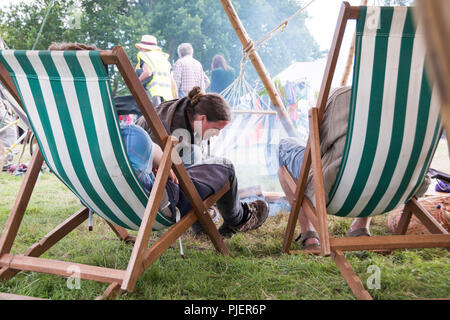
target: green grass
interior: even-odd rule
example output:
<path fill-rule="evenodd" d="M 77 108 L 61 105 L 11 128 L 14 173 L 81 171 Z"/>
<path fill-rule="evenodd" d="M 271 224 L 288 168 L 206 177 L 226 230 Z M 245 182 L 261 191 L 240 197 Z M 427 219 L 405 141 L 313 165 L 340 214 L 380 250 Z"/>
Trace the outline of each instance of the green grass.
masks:
<path fill-rule="evenodd" d="M 116 299 L 230 299 L 270 300 L 275 299 L 297 300 L 302 299 L 355 299 L 351 291 L 331 258 L 307 255 L 281 255 L 282 241 L 288 215 L 283 213 L 269 219 L 260 229 L 243 234 L 237 234 L 224 241 L 232 253 L 230 257 L 217 254 L 206 237 L 196 237 L 188 231 L 183 238 L 186 259 L 181 259 L 177 245 L 170 248 L 139 278 L 134 292 L 121 295 Z M 448 251 L 441 249 L 426 249 L 422 250 L 398 250 L 390 254 L 380 254 L 369 252 L 346 253 L 347 258 L 365 286 L 372 273 L 368 273 L 369 266 L 377 266 L 380 270 L 381 289 L 367 289 L 375 299 L 445 298 L 450 296 L 450 263 Z M 31 199 L 12 252 L 17 254 L 22 253 L 74 212 L 81 208 L 80 202 L 51 174 L 47 172 L 41 175 Z M 125 269 L 133 246 L 119 241 L 103 220 L 95 216 L 93 232 L 87 231 L 87 222 L 80 226 L 46 253 L 42 257 L 108 267 Z M 0 292 L 54 299 L 94 299 L 104 291 L 109 285 L 82 279 L 80 289 L 68 289 L 67 278 L 30 272 L 21 272 L 13 278 L 0 283 Z M 23 178 L 0 173 L 0 231 L 3 230 Z M 352 219 L 329 217 L 329 228 L 335 237 L 344 235 Z M 389 234 L 384 216 L 378 216 L 372 221 L 371 232 L 377 235 Z M 154 233 L 150 242 L 155 241 L 160 234 Z M 293 249 L 299 249 L 295 243 Z"/>

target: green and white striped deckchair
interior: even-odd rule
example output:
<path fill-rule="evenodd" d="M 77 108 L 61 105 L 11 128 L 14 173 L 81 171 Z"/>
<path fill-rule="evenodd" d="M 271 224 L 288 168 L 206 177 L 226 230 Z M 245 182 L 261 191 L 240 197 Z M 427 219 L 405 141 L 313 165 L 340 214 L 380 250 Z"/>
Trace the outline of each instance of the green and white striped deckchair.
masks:
<path fill-rule="evenodd" d="M 422 34 L 422 26 L 414 24 L 413 7 L 351 7 L 346 1 L 342 7 L 320 94 L 317 108 L 313 108 L 310 113 L 310 136 L 297 185 L 291 192 L 294 200 L 288 224 L 283 250 L 288 253 L 300 207 L 311 215 L 320 235 L 322 255 L 337 254 L 340 268 L 345 265 L 341 250 L 359 250 L 362 242 L 366 241 L 366 249 L 395 248 L 388 245 L 400 240 L 396 247 L 411 247 L 410 238 L 374 237 L 369 239 L 329 239 L 326 221 L 326 214 L 344 217 L 367 217 L 386 213 L 403 204 L 410 211 L 424 217 L 423 210 L 418 210 L 418 205 L 414 196 L 424 179 L 437 146 L 441 129 L 439 96 L 428 78 L 425 69 L 426 50 Z M 337 176 L 326 203 L 321 164 L 319 125 L 324 112 L 346 24 L 348 19 L 357 19 L 352 91 L 349 112 L 348 128 L 343 156 Z M 316 208 L 302 196 L 306 186 L 307 172 L 312 163 Z M 427 242 L 414 239 L 417 247 L 450 245 L 448 235 L 440 235 Z M 446 233 L 444 229 L 434 220 L 430 225 L 433 233 Z M 360 285 L 356 285 L 359 297 L 367 298 L 367 292 L 363 293 Z"/>
<path fill-rule="evenodd" d="M 438 142 L 441 129 L 439 98 L 428 78 L 424 66 L 426 53 L 420 24 L 417 28 L 413 20 L 413 9 L 406 7 L 362 7 L 358 18 L 354 71 L 347 137 L 342 162 L 334 185 L 328 198 L 327 213 L 339 216 L 360 217 L 372 216 L 387 212 L 410 200 L 419 188 L 425 176 Z"/>
<path fill-rule="evenodd" d="M 326 210 L 328 214 L 346 217 L 365 217 L 377 215 L 387 212 L 409 201 L 417 191 L 424 178 L 437 145 L 441 130 L 439 97 L 428 80 L 425 70 L 425 48 L 422 39 L 421 26 L 416 27 L 413 20 L 413 9 L 409 7 L 361 7 L 358 16 L 354 72 L 347 134 L 343 157 L 335 183 L 329 195 Z"/>
<path fill-rule="evenodd" d="M 62 274 L 57 267 L 43 270 L 37 266 L 43 261 L 26 260 L 27 268 L 20 262 L 7 262 L 11 257 L 9 253 L 33 188 L 43 159 L 51 170 L 87 207 L 58 227 L 64 230 L 64 234 L 56 239 L 53 231 L 48 247 L 72 230 L 84 220 L 89 209 L 105 219 L 123 239 L 132 239 L 124 229 L 139 230 L 127 270 L 103 269 L 94 271 L 83 266 L 82 277 L 99 281 L 111 282 L 114 288 L 122 286 L 122 290 L 132 291 L 138 275 L 143 272 L 142 265 L 148 266 L 199 218 L 216 247 L 221 253 L 229 253 L 208 214 L 203 214 L 226 190 L 228 185 L 221 191 L 203 202 L 179 159 L 173 161 L 172 148 L 176 141 L 167 134 L 122 48 L 117 46 L 113 51 L 0 51 L 0 79 L 25 110 L 40 148 L 33 156 L 30 167 L 0 242 L 0 275 L 12 274 L 11 268 Z M 116 65 L 156 136 L 165 153 L 150 195 L 143 189 L 129 161 L 122 139 L 117 115 L 112 98 L 107 64 Z M 159 204 L 164 196 L 166 182 L 172 166 L 194 209 L 176 224 L 159 210 Z M 147 244 L 152 230 L 161 230 L 172 226 L 158 242 L 154 249 L 147 249 Z M 39 253 L 35 250 L 25 256 L 39 256 L 44 251 L 41 240 Z"/>
<path fill-rule="evenodd" d="M 100 51 L 4 51 L 0 56 L 0 61 L 8 70 L 21 97 L 22 104 L 33 127 L 39 147 L 48 166 L 56 176 L 94 212 L 106 220 L 122 227 L 134 230 L 139 228 L 148 200 L 148 196 L 140 184 L 130 164 L 121 137 L 117 113 L 112 98 L 108 72 L 100 57 Z M 152 229 L 161 230 L 174 223 L 159 211 Z"/>

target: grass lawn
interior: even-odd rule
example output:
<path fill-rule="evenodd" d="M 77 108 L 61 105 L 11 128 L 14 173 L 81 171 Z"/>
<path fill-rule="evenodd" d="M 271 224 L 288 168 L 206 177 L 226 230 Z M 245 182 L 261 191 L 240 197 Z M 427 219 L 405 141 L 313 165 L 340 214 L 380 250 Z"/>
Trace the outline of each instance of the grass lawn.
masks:
<path fill-rule="evenodd" d="M 117 299 L 248 299 L 252 300 L 279 299 L 293 300 L 306 299 L 355 299 L 332 259 L 308 255 L 285 255 L 280 253 L 288 214 L 279 214 L 270 218 L 260 229 L 243 234 L 237 234 L 225 241 L 231 252 L 231 256 L 226 257 L 216 253 L 206 237 L 196 237 L 189 232 L 182 236 L 186 258 L 182 259 L 176 246 L 169 249 L 139 278 L 134 292 L 121 295 Z M 448 252 L 443 249 L 425 249 L 421 250 L 398 250 L 390 254 L 380 254 L 369 252 L 355 252 L 345 254 L 365 286 L 372 275 L 371 265 L 380 269 L 380 289 L 367 289 L 375 299 L 450 298 L 450 261 Z M 29 205 L 12 252 L 17 254 L 22 253 L 70 215 L 82 207 L 76 197 L 53 175 L 47 172 L 41 174 Z M 103 220 L 94 216 L 94 231 L 88 232 L 87 221 L 47 252 L 42 257 L 108 267 L 125 269 L 133 246 L 119 241 Z M 50 275 L 27 272 L 21 272 L 13 278 L 0 283 L 0 292 L 54 299 L 93 299 L 102 293 L 109 285 L 81 279 L 80 288 L 69 289 L 67 278 Z M 0 172 L 0 231 L 3 230 L 23 178 Z M 445 143 L 441 143 L 432 165 L 436 169 L 450 172 L 448 153 Z M 336 236 L 344 235 L 352 219 L 329 217 L 328 221 L 331 232 Z M 371 230 L 374 235 L 389 235 L 385 216 L 379 216 L 374 219 Z M 151 242 L 158 238 L 159 233 L 153 233 Z"/>

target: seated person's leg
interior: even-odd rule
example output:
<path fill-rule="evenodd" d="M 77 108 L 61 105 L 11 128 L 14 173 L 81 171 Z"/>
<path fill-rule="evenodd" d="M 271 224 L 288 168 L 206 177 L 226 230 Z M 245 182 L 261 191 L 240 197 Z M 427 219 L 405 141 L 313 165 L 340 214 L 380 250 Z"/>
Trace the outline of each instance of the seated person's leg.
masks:
<path fill-rule="evenodd" d="M 352 237 L 365 236 L 369 236 L 371 235 L 369 229 L 370 224 L 371 220 L 371 217 L 366 217 L 362 218 L 355 218 L 352 223 L 352 224 L 347 233 L 347 236 Z"/>
<path fill-rule="evenodd" d="M 289 188 L 289 184 L 283 172 L 284 171 L 283 167 L 286 167 L 287 169 L 295 179 L 298 179 L 305 151 L 305 147 L 298 142 L 295 138 L 287 138 L 281 140 L 279 146 L 279 166 L 278 175 L 281 187 L 288 198 L 293 197 L 295 190 L 291 190 L 291 188 Z"/>
<path fill-rule="evenodd" d="M 230 189 L 217 202 L 217 206 L 224 220 L 223 224 L 220 231 L 224 235 L 235 233 L 237 231 L 246 231 L 255 229 L 262 225 L 268 215 L 268 206 L 265 201 L 259 200 L 249 204 L 239 202 L 237 179 L 235 175 L 234 166 L 230 163 L 204 163 L 187 168 L 187 171 L 200 195 L 203 200 L 222 189 L 228 181 L 230 184 Z M 145 189 L 150 192 L 152 184 L 152 161 L 153 157 L 158 158 L 153 149 L 156 148 L 147 133 L 141 128 L 135 125 L 129 125 L 121 127 L 124 143 L 131 163 L 138 176 L 140 181 Z M 187 214 L 192 208 L 185 194 L 178 185 L 169 180 L 166 186 L 166 190 L 171 201 L 171 207 L 176 206 L 180 211 L 181 215 Z"/>
<path fill-rule="evenodd" d="M 249 203 L 241 203 L 239 199 L 237 178 L 236 177 L 234 167 L 231 163 L 213 163 L 209 162 L 195 165 L 186 169 L 203 199 L 219 191 L 229 182 L 230 188 L 217 202 L 217 207 L 223 218 L 224 222 L 219 230 L 221 234 L 227 236 L 239 231 L 243 232 L 256 229 L 262 225 L 268 216 L 268 206 L 265 201 L 259 200 Z M 191 206 L 188 201 L 180 200 L 184 208 L 179 207 L 182 213 L 190 210 Z"/>
<path fill-rule="evenodd" d="M 155 178 L 152 172 L 152 162 L 156 150 L 155 149 L 154 145 L 146 132 L 141 128 L 135 125 L 124 125 L 120 127 L 124 145 L 132 166 L 142 186 L 149 195 L 150 192 Z M 175 205 L 173 199 L 173 189 L 177 190 L 178 187 L 170 188 L 168 183 L 165 189 L 160 205 L 159 211 L 163 213 L 167 217 L 171 219 L 175 219 Z"/>
<path fill-rule="evenodd" d="M 281 140 L 279 146 L 279 167 L 286 166 L 292 175 L 297 179 L 298 179 L 305 151 L 305 146 L 301 145 L 299 141 L 294 138 L 287 138 Z"/>
<path fill-rule="evenodd" d="M 279 177 L 280 183 L 284 191 L 287 196 L 293 196 L 295 190 L 290 190 L 286 181 L 284 181 L 284 177 L 280 171 L 282 167 L 286 166 L 289 171 L 295 179 L 298 179 L 305 152 L 305 147 L 298 142 L 294 137 L 280 140 L 279 149 Z M 301 235 L 300 239 L 302 247 L 305 249 L 316 249 L 319 245 L 318 235 L 314 227 L 301 208 L 300 210 L 298 218 L 301 229 Z"/>
<path fill-rule="evenodd" d="M 305 151 L 305 147 L 298 142 L 294 137 L 280 140 L 279 151 L 279 164 L 280 168 L 279 172 L 279 177 L 280 183 L 284 191 L 287 196 L 293 196 L 294 190 L 290 190 L 286 181 L 284 181 L 284 176 L 280 174 L 280 171 L 282 167 L 286 166 L 295 179 L 299 178 L 300 171 L 304 156 Z M 301 227 L 302 237 L 302 245 L 306 248 L 313 248 L 319 244 L 319 242 L 316 237 L 317 235 L 315 229 L 303 211 L 303 209 L 300 209 L 298 221 Z M 347 234 L 349 236 L 357 236 L 370 235 L 369 228 L 371 217 L 365 218 L 355 218 Z"/>

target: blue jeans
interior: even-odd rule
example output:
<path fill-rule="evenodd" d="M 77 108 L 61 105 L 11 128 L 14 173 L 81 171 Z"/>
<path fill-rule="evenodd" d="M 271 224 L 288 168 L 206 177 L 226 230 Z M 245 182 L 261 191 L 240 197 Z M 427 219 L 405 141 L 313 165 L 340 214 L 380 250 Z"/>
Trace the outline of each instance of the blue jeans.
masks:
<path fill-rule="evenodd" d="M 298 142 L 295 138 L 286 138 L 281 140 L 280 139 L 279 148 L 279 166 L 281 167 L 286 166 L 287 168 L 296 179 L 298 179 L 305 151 L 305 147 Z"/>
<path fill-rule="evenodd" d="M 152 173 L 153 146 L 152 142 L 146 131 L 140 127 L 132 124 L 128 125 L 121 125 L 121 132 L 125 148 L 132 166 L 139 176 L 141 172 Z"/>

